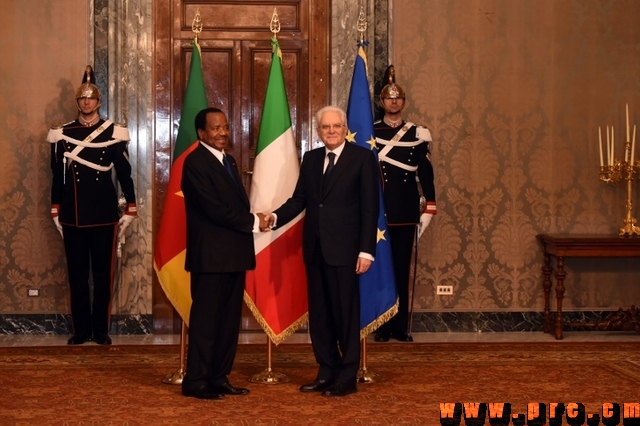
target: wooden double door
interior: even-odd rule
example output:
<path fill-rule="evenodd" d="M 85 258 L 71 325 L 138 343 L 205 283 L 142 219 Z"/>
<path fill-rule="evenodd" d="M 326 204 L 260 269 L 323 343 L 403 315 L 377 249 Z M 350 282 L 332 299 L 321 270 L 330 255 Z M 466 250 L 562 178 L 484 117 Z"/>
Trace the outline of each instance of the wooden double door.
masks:
<path fill-rule="evenodd" d="M 230 151 L 238 162 L 245 188 L 249 191 L 262 110 L 272 55 L 270 23 L 275 9 L 280 23 L 280 30 L 276 35 L 282 51 L 283 70 L 294 133 L 300 152 L 308 151 L 313 137 L 313 114 L 328 102 L 330 70 L 329 45 L 330 23 L 330 0 L 324 0 L 198 0 L 158 0 L 154 2 L 155 52 L 154 86 L 156 93 L 155 117 L 154 214 L 154 232 L 161 215 L 186 84 L 188 78 L 194 35 L 192 28 L 194 18 L 199 11 L 202 27 L 198 40 L 201 48 L 203 71 L 209 105 L 220 108 L 227 113 L 232 135 Z M 154 276 L 153 305 L 154 333 L 177 332 L 181 320 L 171 306 Z M 243 310 L 242 329 L 260 329 L 249 310 Z"/>

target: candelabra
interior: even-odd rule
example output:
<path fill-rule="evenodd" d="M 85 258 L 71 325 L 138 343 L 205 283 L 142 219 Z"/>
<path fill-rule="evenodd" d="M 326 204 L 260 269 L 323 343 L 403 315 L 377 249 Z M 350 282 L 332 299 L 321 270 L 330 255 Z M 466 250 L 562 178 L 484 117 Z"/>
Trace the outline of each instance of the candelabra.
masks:
<path fill-rule="evenodd" d="M 607 159 L 606 164 L 604 163 L 601 132 L 599 127 L 600 165 L 599 177 L 601 181 L 608 183 L 616 183 L 622 180 L 626 181 L 627 187 L 627 195 L 625 207 L 625 217 L 623 221 L 624 226 L 619 229 L 619 235 L 625 237 L 640 236 L 640 227 L 636 226 L 637 221 L 633 216 L 632 188 L 633 184 L 634 176 L 640 172 L 640 161 L 634 161 L 635 151 L 635 145 L 636 127 L 634 124 L 633 137 L 630 141 L 630 134 L 628 104 L 626 110 L 626 141 L 624 144 L 624 160 L 615 159 L 614 154 L 614 132 L 613 127 L 606 126 Z"/>

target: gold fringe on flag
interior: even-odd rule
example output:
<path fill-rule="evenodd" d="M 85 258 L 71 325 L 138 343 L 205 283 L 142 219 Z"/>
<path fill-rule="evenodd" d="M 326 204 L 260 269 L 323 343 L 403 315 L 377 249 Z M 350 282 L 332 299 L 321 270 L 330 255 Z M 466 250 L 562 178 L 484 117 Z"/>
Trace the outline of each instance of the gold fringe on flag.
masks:
<path fill-rule="evenodd" d="M 379 316 L 372 322 L 360 330 L 360 338 L 363 339 L 380 327 L 380 326 L 388 321 L 397 314 L 399 303 L 397 298 L 395 304 L 390 307 L 391 308 Z"/>
<path fill-rule="evenodd" d="M 280 333 L 276 334 L 266 321 L 253 301 L 245 290 L 244 296 L 244 300 L 258 323 L 270 339 L 276 346 L 283 342 L 305 324 L 308 322 L 308 311 Z M 397 303 L 396 305 L 396 313 L 397 311 Z"/>

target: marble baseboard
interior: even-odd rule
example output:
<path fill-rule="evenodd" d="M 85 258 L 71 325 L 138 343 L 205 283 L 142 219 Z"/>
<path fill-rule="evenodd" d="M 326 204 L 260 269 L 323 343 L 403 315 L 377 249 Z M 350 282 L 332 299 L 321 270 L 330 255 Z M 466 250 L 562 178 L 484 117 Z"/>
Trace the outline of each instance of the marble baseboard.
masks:
<path fill-rule="evenodd" d="M 420 312 L 413 315 L 412 332 L 534 332 L 543 332 L 544 312 Z M 564 330 L 571 331 L 585 331 L 591 329 L 572 324 L 576 323 L 595 322 L 600 320 L 613 311 L 567 311 L 562 313 L 565 325 Z"/>
<path fill-rule="evenodd" d="M 72 334 L 71 317 L 69 314 L 4 314 L 0 316 L 0 334 L 15 335 L 68 335 Z M 151 334 L 153 329 L 152 324 L 153 320 L 151 315 L 112 315 L 111 319 L 110 334 L 115 335 L 134 335 Z"/>
<path fill-rule="evenodd" d="M 543 330 L 544 312 L 420 312 L 413 315 L 412 332 L 539 332 Z M 0 334 L 15 335 L 71 335 L 71 319 L 69 314 L 5 314 L 0 316 Z M 110 335 L 139 335 L 152 334 L 153 328 L 153 320 L 151 315 L 114 315 L 111 319 Z M 588 322 L 596 322 L 602 319 L 614 311 L 568 311 L 562 313 L 565 324 L 564 331 L 587 331 L 591 329 L 577 324 Z"/>

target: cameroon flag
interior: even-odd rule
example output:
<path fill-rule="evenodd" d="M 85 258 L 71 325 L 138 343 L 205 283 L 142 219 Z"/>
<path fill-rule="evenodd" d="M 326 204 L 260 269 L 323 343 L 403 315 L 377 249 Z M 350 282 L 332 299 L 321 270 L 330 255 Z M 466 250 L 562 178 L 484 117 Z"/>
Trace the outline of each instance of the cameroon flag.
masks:
<path fill-rule="evenodd" d="M 197 145 L 197 134 L 195 128 L 195 117 L 197 113 L 208 106 L 203 76 L 200 47 L 197 42 L 193 42 L 189 79 L 187 83 L 176 141 L 165 202 L 159 229 L 154 257 L 154 267 L 160 283 L 168 298 L 187 326 L 191 304 L 190 287 L 190 275 L 185 269 L 186 243 L 186 217 L 184 199 L 181 189 L 181 183 L 183 164 L 186 157 Z"/>

